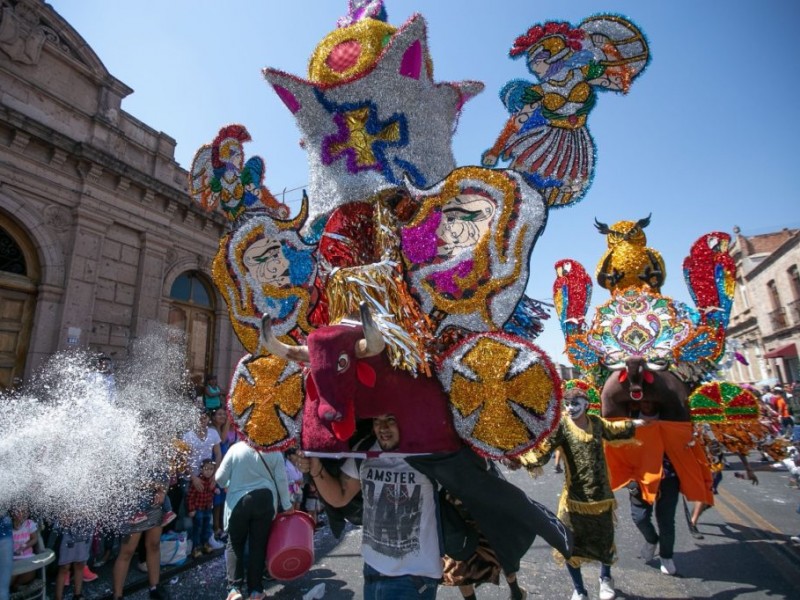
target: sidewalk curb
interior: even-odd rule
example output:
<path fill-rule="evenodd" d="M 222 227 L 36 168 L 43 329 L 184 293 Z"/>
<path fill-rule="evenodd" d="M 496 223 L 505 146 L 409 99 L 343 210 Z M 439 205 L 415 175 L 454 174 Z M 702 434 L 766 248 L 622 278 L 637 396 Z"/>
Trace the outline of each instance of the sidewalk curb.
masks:
<path fill-rule="evenodd" d="M 182 565 L 166 566 L 162 566 L 160 573 L 160 584 L 168 589 L 168 582 L 175 576 L 212 560 L 224 554 L 224 549 L 218 549 L 197 558 L 188 558 Z M 126 597 L 139 591 L 149 588 L 149 582 L 145 574 L 144 578 L 139 578 L 124 586 L 123 591 L 123 596 Z M 99 600 L 113 600 L 113 588 L 112 592 L 103 596 L 98 596 Z"/>

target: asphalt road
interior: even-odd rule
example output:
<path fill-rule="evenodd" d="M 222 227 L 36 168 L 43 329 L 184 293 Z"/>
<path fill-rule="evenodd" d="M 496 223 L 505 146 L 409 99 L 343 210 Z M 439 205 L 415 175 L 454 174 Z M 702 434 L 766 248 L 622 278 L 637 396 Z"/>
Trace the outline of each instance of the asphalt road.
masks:
<path fill-rule="evenodd" d="M 673 577 L 660 573 L 658 559 L 646 564 L 638 557 L 643 539 L 630 521 L 627 491 L 618 491 L 617 530 L 618 562 L 612 567 L 619 598 L 659 600 L 686 599 L 800 599 L 800 546 L 792 546 L 787 538 L 800 532 L 800 516 L 796 512 L 800 497 L 797 489 L 788 485 L 789 477 L 785 469 L 776 469 L 752 455 L 752 462 L 759 470 L 760 485 L 756 487 L 733 475 L 742 468 L 734 457 L 725 472 L 716 506 L 701 516 L 700 530 L 705 539 L 697 540 L 690 536 L 680 503 L 677 518 L 677 538 L 674 558 L 679 574 Z M 337 541 L 326 527 L 316 533 L 316 564 L 304 578 L 283 584 L 271 581 L 266 590 L 269 598 L 299 600 L 318 584 L 325 584 L 325 600 L 347 600 L 361 598 L 360 530 L 352 529 Z M 547 545 L 537 540 L 523 559 L 520 577 L 529 591 L 529 598 L 569 599 L 572 592 L 571 583 L 565 570 L 556 564 Z M 167 588 L 173 600 L 224 599 L 226 595 L 223 558 L 218 556 L 179 572 L 166 573 Z M 543 476 L 533 481 L 525 472 L 510 472 L 506 475 L 535 499 L 555 510 L 564 479 L 549 464 Z M 500 586 L 485 585 L 478 588 L 479 599 L 507 599 L 510 595 L 504 583 Z M 591 599 L 597 597 L 599 568 L 593 565 L 584 566 L 584 576 Z M 102 598 L 110 587 L 102 578 L 86 586 L 86 598 Z M 457 589 L 441 587 L 437 598 L 458 600 L 461 596 Z M 135 600 L 149 598 L 145 589 L 126 596 Z"/>

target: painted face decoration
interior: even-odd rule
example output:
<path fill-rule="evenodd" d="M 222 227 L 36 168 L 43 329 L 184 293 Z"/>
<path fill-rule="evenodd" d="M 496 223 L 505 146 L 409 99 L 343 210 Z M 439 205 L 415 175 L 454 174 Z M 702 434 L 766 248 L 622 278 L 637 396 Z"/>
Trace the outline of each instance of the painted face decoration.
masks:
<path fill-rule="evenodd" d="M 569 398 L 564 401 L 564 407 L 570 417 L 573 421 L 580 418 L 587 410 L 589 403 L 588 399 L 584 397 L 576 397 L 574 398 Z"/>
<path fill-rule="evenodd" d="M 472 250 L 489 230 L 491 219 L 495 211 L 495 206 L 490 200 L 483 196 L 476 194 L 464 194 L 454 198 L 443 206 L 441 219 L 436 230 L 436 236 L 438 240 L 437 256 L 441 259 L 447 259 L 463 252 Z"/>
<path fill-rule="evenodd" d="M 544 226 L 546 210 L 542 196 L 513 171 L 464 167 L 455 170 L 444 179 L 430 188 L 420 189 L 406 181 L 406 188 L 418 210 L 400 229 L 401 249 L 412 293 L 417 297 L 424 312 L 441 316 L 437 332 L 453 325 L 469 331 L 486 331 L 500 329 L 510 317 L 521 298 L 528 280 L 529 256 L 538 235 Z"/>
<path fill-rule="evenodd" d="M 285 289 L 291 285 L 288 261 L 281 249 L 281 243 L 277 240 L 266 238 L 257 241 L 247 248 L 243 255 L 243 261 L 249 275 L 252 279 L 260 284 L 265 284 Z"/>

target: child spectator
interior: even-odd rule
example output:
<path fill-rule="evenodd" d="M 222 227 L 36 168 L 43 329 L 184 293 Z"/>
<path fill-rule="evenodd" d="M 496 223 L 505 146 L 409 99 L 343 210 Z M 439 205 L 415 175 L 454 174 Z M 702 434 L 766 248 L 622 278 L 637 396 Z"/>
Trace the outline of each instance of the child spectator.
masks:
<path fill-rule="evenodd" d="M 311 516 L 316 527 L 320 526 L 319 517 L 319 513 L 322 508 L 320 498 L 316 487 L 313 481 L 309 481 L 303 488 L 303 509 Z"/>
<path fill-rule="evenodd" d="M 11 510 L 12 522 L 13 553 L 15 559 L 34 555 L 34 548 L 38 540 L 38 528 L 35 522 L 28 518 L 28 509 L 24 506 L 17 506 Z M 35 578 L 35 570 L 27 573 L 22 574 L 12 577 L 11 584 L 12 591 L 15 587 L 29 583 Z"/>
<path fill-rule="evenodd" d="M 292 504 L 292 509 L 299 510 L 303 497 L 303 488 L 304 478 L 302 473 L 293 462 L 295 459 L 295 452 L 293 449 L 286 452 L 285 461 L 285 465 L 287 477 L 290 496 Z"/>
<path fill-rule="evenodd" d="M 90 554 L 92 537 L 91 532 L 81 532 L 68 528 L 62 534 L 58 552 L 58 561 L 59 567 L 55 584 L 55 600 L 63 600 L 64 586 L 68 585 L 70 570 L 73 578 L 73 600 L 82 599 L 82 588 L 84 577 L 84 570 Z"/>
<path fill-rule="evenodd" d="M 215 375 L 209 374 L 206 379 L 206 384 L 203 393 L 203 399 L 204 409 L 207 411 L 211 411 L 215 410 L 223 405 L 223 401 L 225 397 L 225 391 L 220 388 L 217 383 L 217 379 Z"/>
<path fill-rule="evenodd" d="M 202 484 L 199 489 L 190 485 L 187 496 L 187 508 L 189 516 L 193 518 L 192 540 L 193 544 L 192 556 L 197 559 L 203 552 L 209 553 L 214 549 L 207 543 L 202 542 L 209 539 L 212 533 L 211 528 L 214 493 L 218 493 L 214 477 L 216 465 L 212 459 L 203 459 L 199 478 Z"/>

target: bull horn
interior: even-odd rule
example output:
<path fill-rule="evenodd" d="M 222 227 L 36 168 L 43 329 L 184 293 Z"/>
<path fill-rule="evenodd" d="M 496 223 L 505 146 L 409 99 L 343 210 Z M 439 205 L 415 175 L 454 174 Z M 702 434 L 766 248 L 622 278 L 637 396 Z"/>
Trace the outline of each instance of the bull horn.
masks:
<path fill-rule="evenodd" d="M 611 232 L 608 225 L 604 223 L 600 222 L 595 217 L 595 226 L 599 233 L 603 235 L 607 235 Z"/>
<path fill-rule="evenodd" d="M 366 302 L 361 302 L 360 307 L 361 321 L 365 337 L 359 340 L 356 344 L 355 352 L 357 357 L 364 358 L 380 354 L 385 348 L 385 340 L 372 319 L 370 311 Z"/>
<path fill-rule="evenodd" d="M 636 224 L 636 225 L 642 229 L 646 228 L 650 223 L 651 217 L 652 217 L 652 213 L 651 213 L 645 218 L 639 219 Z"/>
<path fill-rule="evenodd" d="M 271 319 L 269 315 L 264 315 L 262 318 L 260 334 L 261 339 L 265 347 L 270 353 L 288 361 L 301 362 L 309 362 L 309 354 L 308 347 L 304 345 L 298 346 L 290 346 L 279 341 L 272 330 Z"/>

